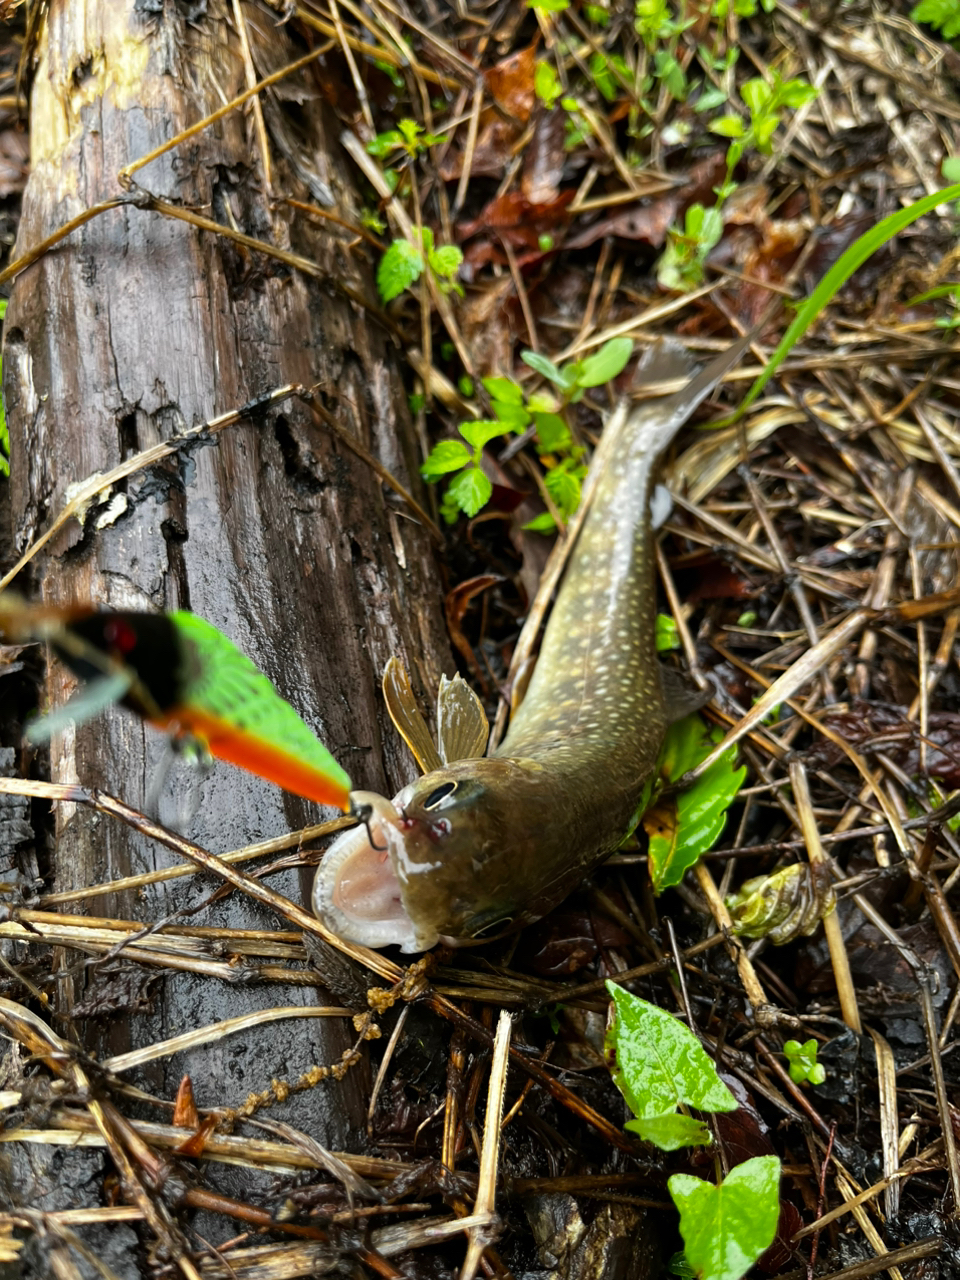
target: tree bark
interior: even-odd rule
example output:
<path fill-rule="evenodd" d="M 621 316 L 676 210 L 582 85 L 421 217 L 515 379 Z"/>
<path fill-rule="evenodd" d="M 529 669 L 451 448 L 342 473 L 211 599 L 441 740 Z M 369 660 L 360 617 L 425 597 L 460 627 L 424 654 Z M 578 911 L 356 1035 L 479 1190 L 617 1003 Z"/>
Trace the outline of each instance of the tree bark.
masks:
<path fill-rule="evenodd" d="M 388 792 L 412 775 L 412 761 L 384 718 L 378 678 L 388 656 L 400 654 L 421 694 L 431 692 L 449 659 L 428 535 L 354 454 L 314 425 L 301 404 L 291 401 L 129 479 L 122 515 L 103 528 L 75 522 L 34 566 L 29 594 L 53 601 L 90 599 L 125 608 L 191 608 L 222 629 L 273 679 L 360 785 Z M 405 483 L 416 486 L 416 454 L 394 347 L 386 331 L 329 285 L 153 212 L 126 205 L 86 224 L 19 277 L 7 318 L 3 367 L 11 439 L 14 534 L 21 551 L 60 510 L 71 486 L 149 446 L 288 382 L 320 383 L 337 420 Z M 32 165 L 17 248 L 22 253 L 92 204 L 119 193 L 116 171 L 222 105 L 246 87 L 240 42 L 225 0 L 207 4 L 51 0 L 41 34 L 31 100 Z M 337 279 L 374 300 L 372 272 L 344 233 L 315 225 L 267 197 L 251 118 L 241 108 L 145 167 L 136 179 L 153 194 L 313 259 Z M 100 1058 L 232 1016 L 275 1005 L 318 1002 L 311 987 L 243 986 L 166 970 L 150 1011 L 74 1021 L 70 1010 L 99 975 L 74 952 L 59 954 L 53 1023 Z M 338 1058 L 354 1034 L 343 1020 L 280 1022 L 154 1063 L 131 1075 L 132 1082 L 167 1100 L 189 1071 L 200 1106 L 238 1106 L 250 1092 Z M 328 192 L 340 215 L 357 219 L 358 200 L 312 65 L 283 83 L 284 96 L 264 96 L 273 147 L 273 193 L 314 200 Z M 53 739 L 50 779 L 101 787 L 140 807 L 165 747 L 162 737 L 116 709 Z M 225 851 L 319 820 L 321 811 L 247 775 L 218 764 L 188 834 L 210 850 Z M 170 855 L 124 827 L 62 805 L 55 811 L 49 886 L 59 891 L 169 865 Z M 272 1111 L 336 1149 L 348 1146 L 365 1113 L 364 1081 L 359 1068 Z M 200 904 L 216 886 L 194 877 L 91 900 L 89 914 L 152 922 Z M 303 53 L 269 11 L 243 7 L 260 50 L 259 76 Z M 7 1196 L 79 1204 L 84 1176 L 55 1164 Z M 236 893 L 183 922 L 250 929 L 283 927 Z M 249 1194 L 244 1176 L 213 1167 L 210 1183 L 234 1194 Z M 69 678 L 54 664 L 44 694 L 57 706 L 69 693 Z M 309 880 L 290 872 L 270 884 L 300 900 Z M 302 152 L 294 154 L 284 101 L 295 101 Z M 99 1155 L 74 1152 L 90 1178 Z"/>

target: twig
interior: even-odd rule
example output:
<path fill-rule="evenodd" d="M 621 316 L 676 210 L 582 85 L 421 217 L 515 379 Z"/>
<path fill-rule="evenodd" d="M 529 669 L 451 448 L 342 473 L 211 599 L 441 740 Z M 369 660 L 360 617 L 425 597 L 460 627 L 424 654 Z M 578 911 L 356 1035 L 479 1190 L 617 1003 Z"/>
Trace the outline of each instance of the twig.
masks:
<path fill-rule="evenodd" d="M 475 1216 L 489 1215 L 489 1224 L 471 1228 L 466 1256 L 460 1275 L 460 1280 L 474 1280 L 485 1247 L 496 1239 L 498 1232 L 494 1214 L 500 1137 L 500 1128 L 506 1079 L 511 1030 L 512 1025 L 509 1013 L 505 1010 L 500 1013 L 493 1049 L 477 1192 L 474 1207 Z"/>

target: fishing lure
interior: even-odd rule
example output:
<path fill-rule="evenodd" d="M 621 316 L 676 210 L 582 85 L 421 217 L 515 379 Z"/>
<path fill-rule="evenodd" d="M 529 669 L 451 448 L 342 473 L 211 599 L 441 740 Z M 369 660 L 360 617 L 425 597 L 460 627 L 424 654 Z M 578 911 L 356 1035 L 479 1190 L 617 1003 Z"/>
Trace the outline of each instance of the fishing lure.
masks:
<path fill-rule="evenodd" d="M 87 682 L 84 692 L 35 725 L 32 736 L 39 740 L 69 721 L 84 721 L 110 703 L 118 702 L 158 729 L 198 740 L 211 754 L 317 803 L 349 808 L 350 779 L 289 703 L 281 698 L 267 677 L 214 626 L 186 610 L 160 614 L 132 611 L 98 611 L 89 606 L 33 606 L 8 595 L 0 596 L 0 633 L 17 642 L 45 640 L 76 675 Z"/>
<path fill-rule="evenodd" d="M 745 350 L 745 340 L 725 352 L 675 396 L 613 411 L 591 471 L 592 500 L 572 551 L 530 684 L 501 744 L 490 756 L 445 763 L 401 790 L 392 801 L 373 793 L 352 793 L 353 806 L 366 817 L 365 826 L 344 833 L 328 850 L 316 877 L 312 904 L 323 922 L 342 937 L 374 947 L 396 944 L 408 953 L 428 949 L 440 939 L 455 944 L 535 920 L 554 907 L 636 828 L 646 780 L 652 775 L 668 724 L 691 710 L 688 700 L 668 698 L 656 655 L 655 555 L 650 506 L 657 461 L 681 426 Z M 655 349 L 643 372 L 651 382 L 689 376 L 689 362 L 680 348 L 664 344 Z"/>

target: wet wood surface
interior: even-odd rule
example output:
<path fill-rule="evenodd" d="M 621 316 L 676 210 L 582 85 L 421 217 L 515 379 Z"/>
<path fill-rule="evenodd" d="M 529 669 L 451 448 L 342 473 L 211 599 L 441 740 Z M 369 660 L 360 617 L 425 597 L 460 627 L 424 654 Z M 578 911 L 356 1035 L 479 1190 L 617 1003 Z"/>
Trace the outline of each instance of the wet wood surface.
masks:
<path fill-rule="evenodd" d="M 94 600 L 124 608 L 191 608 L 222 629 L 270 676 L 360 785 L 390 792 L 413 774 L 412 760 L 385 720 L 378 678 L 389 655 L 401 655 L 421 696 L 432 697 L 441 671 L 450 669 L 435 562 L 427 533 L 355 455 L 314 424 L 304 407 L 292 399 L 129 479 L 107 523 L 73 521 L 17 586 L 35 598 Z M 47 527 L 76 482 L 288 382 L 320 383 L 324 402 L 340 423 L 403 481 L 416 487 L 416 456 L 394 341 L 384 328 L 332 286 L 151 211 L 128 205 L 91 221 L 19 277 L 7 316 L 3 365 L 11 439 L 14 536 L 19 551 Z M 117 171 L 245 89 L 244 64 L 230 6 L 211 2 L 201 18 L 185 6 L 52 0 L 40 36 L 31 94 L 32 165 L 17 250 L 22 253 L 94 203 L 119 194 Z M 375 301 L 371 264 L 343 233 L 309 221 L 267 195 L 251 116 L 242 108 L 142 169 L 136 180 L 155 195 L 313 259 L 334 278 Z M 234 982 L 163 971 L 145 1007 L 76 1018 L 72 1011 L 111 977 L 74 951 L 59 953 L 51 1019 L 57 1031 L 100 1059 L 222 1019 L 276 1005 L 324 1003 L 313 987 L 247 983 L 240 965 Z M 183 1073 L 190 1072 L 199 1106 L 238 1106 L 248 1094 L 339 1058 L 354 1034 L 343 1020 L 303 1019 L 264 1026 L 131 1072 L 131 1083 L 170 1100 Z M 348 218 L 359 213 L 350 168 L 318 89 L 322 64 L 293 76 L 265 104 L 273 163 L 273 194 L 328 201 Z M 163 738 L 116 709 L 52 740 L 48 777 L 104 788 L 135 806 L 143 805 L 165 748 Z M 185 832 L 209 850 L 226 851 L 318 821 L 322 811 L 219 763 Z M 47 889 L 61 891 L 169 865 L 170 854 L 89 811 L 61 806 L 54 812 L 46 853 Z M 333 1148 L 345 1148 L 363 1125 L 368 1083 L 361 1068 L 272 1110 Z M 35 1150 L 22 1160 L 8 1196 L 49 1208 L 96 1202 L 98 1152 L 42 1157 Z M 65 911 L 149 922 L 198 907 L 219 886 L 195 876 L 124 894 L 109 894 Z M 247 9 L 259 77 L 301 54 L 266 11 Z M 235 894 L 177 922 L 238 928 L 283 927 Z M 43 697 L 58 706 L 73 687 L 64 670 L 52 665 Z M 249 1191 L 247 1174 L 219 1168 L 208 1181 L 240 1196 Z M 288 871 L 269 883 L 302 901 L 310 877 Z M 297 158 L 286 105 L 296 100 Z"/>

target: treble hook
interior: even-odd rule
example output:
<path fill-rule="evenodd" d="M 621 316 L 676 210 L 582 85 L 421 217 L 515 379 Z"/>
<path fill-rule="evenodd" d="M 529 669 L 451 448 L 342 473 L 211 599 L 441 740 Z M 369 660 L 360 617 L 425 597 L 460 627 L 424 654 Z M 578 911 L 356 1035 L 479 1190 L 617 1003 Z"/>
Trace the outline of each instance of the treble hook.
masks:
<path fill-rule="evenodd" d="M 373 807 L 369 804 L 356 805 L 352 803 L 349 815 L 354 817 L 365 827 L 370 845 L 377 852 L 387 851 L 388 845 L 378 845 L 373 838 L 370 822 L 373 812 Z"/>

